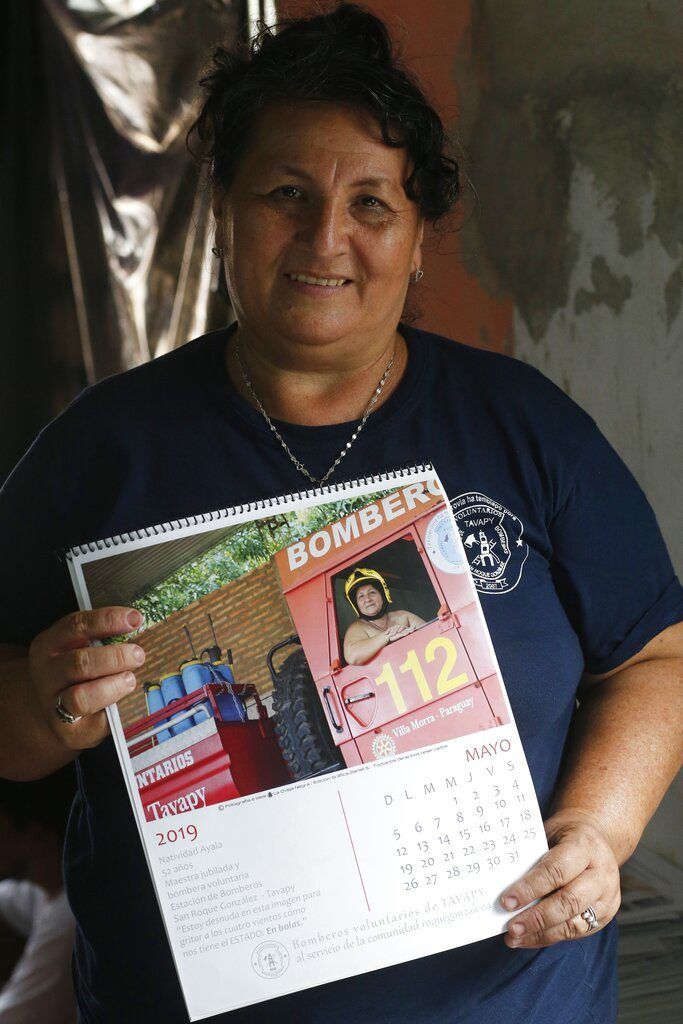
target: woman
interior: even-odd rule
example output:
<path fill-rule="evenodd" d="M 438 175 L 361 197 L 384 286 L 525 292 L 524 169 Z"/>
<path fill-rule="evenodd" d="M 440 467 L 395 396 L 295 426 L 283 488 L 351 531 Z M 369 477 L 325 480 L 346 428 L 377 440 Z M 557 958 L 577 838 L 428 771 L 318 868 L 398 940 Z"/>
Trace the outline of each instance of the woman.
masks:
<path fill-rule="evenodd" d="M 358 617 L 345 631 L 343 647 L 345 662 L 354 665 L 365 664 L 377 655 L 383 648 L 425 624 L 425 620 L 414 613 L 403 609 L 392 609 L 388 607 L 392 601 L 389 589 L 383 576 L 375 570 L 359 567 L 350 573 L 345 585 L 345 595 Z"/>
<path fill-rule="evenodd" d="M 90 640 L 129 631 L 140 619 L 126 607 L 76 614 L 64 562 L 54 555 L 74 543 L 302 488 L 304 478 L 336 481 L 431 459 L 451 497 L 458 522 L 481 524 L 465 540 L 547 825 L 550 853 L 502 897 L 510 910 L 540 900 L 514 918 L 508 935 L 236 1012 L 225 1021 L 370 1022 L 531 1022 L 613 1021 L 618 866 L 632 851 L 679 761 L 673 711 L 681 663 L 681 595 L 652 513 L 641 492 L 587 415 L 529 366 L 412 329 L 400 321 L 409 282 L 419 279 L 423 223 L 447 212 L 457 196 L 457 167 L 445 157 L 442 126 L 415 83 L 395 65 L 383 24 L 351 4 L 331 14 L 293 23 L 276 37 L 266 33 L 252 54 L 216 52 L 196 130 L 211 152 L 217 241 L 238 323 L 156 361 L 91 388 L 42 434 L 2 491 L 0 541 L 5 577 L 1 613 L 2 772 L 20 779 L 46 774 L 78 753 L 79 792 L 65 852 L 67 886 L 78 923 L 75 977 L 83 1022 L 184 1022 L 186 1016 L 102 709 L 132 689 L 143 656 L 134 643 L 92 649 Z M 497 523 L 511 541 L 490 566 Z"/>

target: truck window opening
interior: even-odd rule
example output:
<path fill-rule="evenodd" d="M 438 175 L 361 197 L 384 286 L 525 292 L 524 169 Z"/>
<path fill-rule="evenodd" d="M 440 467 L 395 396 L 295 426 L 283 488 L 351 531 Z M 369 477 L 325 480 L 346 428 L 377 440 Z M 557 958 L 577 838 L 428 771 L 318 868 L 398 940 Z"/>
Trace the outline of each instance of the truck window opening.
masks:
<path fill-rule="evenodd" d="M 404 609 L 422 618 L 425 625 L 435 620 L 443 600 L 437 593 L 415 542 L 415 538 L 410 534 L 397 539 L 368 555 L 360 555 L 359 566 L 379 572 L 387 583 L 391 597 L 390 609 Z M 345 586 L 348 576 L 356 566 L 352 563 L 332 576 L 332 587 L 336 620 L 337 652 L 331 652 L 332 657 L 338 657 L 342 665 L 346 664 L 343 653 L 344 638 L 347 630 L 357 617 L 345 594 Z"/>

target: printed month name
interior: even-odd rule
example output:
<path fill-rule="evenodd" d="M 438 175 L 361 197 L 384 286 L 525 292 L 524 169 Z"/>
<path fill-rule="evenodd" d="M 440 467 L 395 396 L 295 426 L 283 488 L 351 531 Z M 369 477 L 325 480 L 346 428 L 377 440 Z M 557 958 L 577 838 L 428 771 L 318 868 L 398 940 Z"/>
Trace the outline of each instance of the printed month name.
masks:
<path fill-rule="evenodd" d="M 486 759 L 501 753 L 508 753 L 512 747 L 510 741 L 506 738 L 466 750 L 466 761 L 472 761 Z M 436 795 L 441 792 L 458 787 L 463 782 L 468 783 L 472 781 L 472 776 L 470 772 L 467 779 L 459 778 L 453 775 L 444 778 L 436 783 L 432 781 L 424 783 L 422 787 L 422 796 Z M 414 800 L 414 795 L 406 787 L 397 799 Z M 391 805 L 395 799 L 392 794 L 384 794 L 384 801 L 387 806 Z M 507 760 L 506 765 L 509 771 L 514 771 L 514 761 Z M 493 767 L 489 770 L 493 772 Z"/>

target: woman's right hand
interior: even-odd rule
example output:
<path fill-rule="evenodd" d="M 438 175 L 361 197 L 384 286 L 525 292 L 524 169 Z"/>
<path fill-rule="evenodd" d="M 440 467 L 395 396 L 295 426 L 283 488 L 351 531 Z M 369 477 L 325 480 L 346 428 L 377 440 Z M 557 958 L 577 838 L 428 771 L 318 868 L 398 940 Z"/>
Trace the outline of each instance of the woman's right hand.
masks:
<path fill-rule="evenodd" d="M 393 642 L 402 637 L 414 631 L 414 626 L 395 625 L 390 627 L 389 627 L 386 633 L 389 643 Z"/>
<path fill-rule="evenodd" d="M 129 633 L 141 625 L 143 617 L 139 611 L 127 607 L 112 606 L 90 611 L 80 611 L 69 614 L 35 637 L 29 648 L 30 701 L 33 714 L 68 750 L 79 750 L 96 746 L 105 738 L 109 731 L 105 708 L 131 693 L 137 685 L 135 673 L 145 661 L 145 651 L 134 642 L 91 647 L 92 642 Z M 63 709 L 80 719 L 72 724 L 63 721 L 54 709 L 60 696 Z"/>

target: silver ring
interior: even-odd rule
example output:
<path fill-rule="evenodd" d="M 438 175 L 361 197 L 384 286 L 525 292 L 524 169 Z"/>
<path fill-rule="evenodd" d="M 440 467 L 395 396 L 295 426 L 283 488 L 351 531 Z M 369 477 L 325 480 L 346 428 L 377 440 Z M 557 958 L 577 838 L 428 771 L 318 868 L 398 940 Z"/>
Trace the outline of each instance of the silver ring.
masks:
<path fill-rule="evenodd" d="M 75 716 L 65 708 L 63 704 L 62 696 L 60 694 L 54 707 L 54 710 L 60 721 L 66 724 L 72 725 L 81 720 L 82 716 Z"/>
<path fill-rule="evenodd" d="M 589 932 L 598 928 L 599 924 L 595 910 L 590 904 L 579 916 L 585 921 L 588 926 L 588 930 Z"/>

